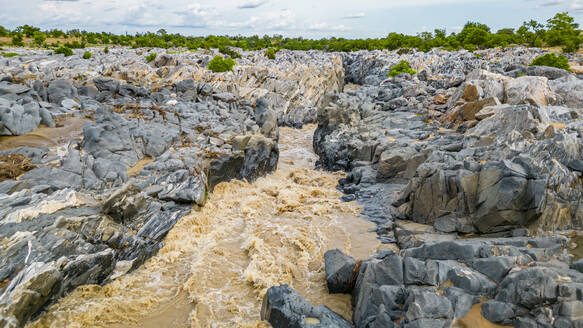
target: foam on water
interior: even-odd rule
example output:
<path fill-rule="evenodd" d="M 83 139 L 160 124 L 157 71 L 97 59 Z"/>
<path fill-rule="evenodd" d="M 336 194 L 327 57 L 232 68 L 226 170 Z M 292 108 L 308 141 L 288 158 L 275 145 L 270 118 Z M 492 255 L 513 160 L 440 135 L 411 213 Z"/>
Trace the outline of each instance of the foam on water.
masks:
<path fill-rule="evenodd" d="M 134 272 L 124 275 L 104 286 L 82 286 L 49 308 L 48 312 L 28 327 L 269 327 L 268 323 L 260 321 L 261 301 L 270 286 L 287 283 L 315 305 L 323 304 L 347 318 L 351 318 L 350 296 L 346 295 L 329 295 L 326 288 L 323 255 L 329 249 L 338 248 L 360 259 L 368 258 L 380 245 L 374 233 L 368 232 L 375 225 L 358 218 L 359 208 L 354 202 L 346 203 L 339 200 L 341 194 L 335 188 L 338 180 L 343 174 L 314 170 L 315 154 L 310 150 L 314 126 L 299 130 L 281 128 L 279 167 L 277 171 L 254 182 L 234 181 L 218 184 L 205 207 L 181 219 L 167 236 L 164 246 L 159 253 Z"/>

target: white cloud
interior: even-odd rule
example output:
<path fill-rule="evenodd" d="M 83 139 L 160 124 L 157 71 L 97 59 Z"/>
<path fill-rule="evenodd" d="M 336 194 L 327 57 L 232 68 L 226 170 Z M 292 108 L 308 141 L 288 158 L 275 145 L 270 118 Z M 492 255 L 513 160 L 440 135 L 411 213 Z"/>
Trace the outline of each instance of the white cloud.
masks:
<path fill-rule="evenodd" d="M 349 31 L 350 29 L 351 28 L 344 26 L 346 25 L 338 25 L 332 26 L 326 23 L 316 23 L 318 24 L 313 24 L 308 27 L 308 30 L 313 31 L 324 31 L 328 32 L 339 31 Z"/>
<path fill-rule="evenodd" d="M 341 17 L 344 19 L 357 19 L 365 17 L 365 14 L 362 12 L 359 13 L 347 16 Z"/>
<path fill-rule="evenodd" d="M 267 3 L 267 0 L 244 0 L 246 1 L 242 1 L 238 6 L 237 4 L 237 8 L 242 9 L 248 9 L 257 8 L 261 6 L 266 3 Z"/>

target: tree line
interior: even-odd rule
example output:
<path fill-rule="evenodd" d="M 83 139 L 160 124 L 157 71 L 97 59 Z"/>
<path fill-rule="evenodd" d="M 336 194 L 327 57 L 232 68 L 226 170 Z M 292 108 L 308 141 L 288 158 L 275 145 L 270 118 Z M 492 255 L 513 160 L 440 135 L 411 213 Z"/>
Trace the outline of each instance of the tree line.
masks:
<path fill-rule="evenodd" d="M 163 29 L 153 32 L 120 35 L 103 32 L 99 33 L 76 30 L 64 31 L 54 29 L 43 31 L 38 27 L 23 25 L 11 30 L 0 26 L 0 37 L 9 37 L 13 46 L 23 46 L 83 48 L 89 45 L 113 45 L 134 47 L 155 47 L 160 48 L 181 47 L 192 50 L 217 48 L 228 52 L 229 47 L 236 47 L 245 50 L 258 50 L 267 48 L 297 50 L 320 50 L 332 52 L 345 52 L 363 50 L 376 50 L 417 49 L 425 52 L 435 48 L 450 50 L 458 50 L 462 48 L 472 51 L 480 49 L 521 45 L 533 47 L 560 47 L 564 53 L 575 53 L 583 42 L 579 26 L 567 12 L 560 12 L 543 23 L 533 20 L 527 21 L 517 28 L 506 28 L 493 32 L 487 25 L 477 22 L 468 22 L 459 33 L 447 34 L 445 29 L 436 29 L 432 32 L 423 32 L 416 35 L 408 35 L 400 33 L 390 33 L 384 38 L 353 39 L 339 38 L 306 39 L 301 37 L 291 38 L 278 35 L 260 37 L 256 35 L 248 37 L 244 36 L 186 36 L 179 34 L 172 34 Z"/>

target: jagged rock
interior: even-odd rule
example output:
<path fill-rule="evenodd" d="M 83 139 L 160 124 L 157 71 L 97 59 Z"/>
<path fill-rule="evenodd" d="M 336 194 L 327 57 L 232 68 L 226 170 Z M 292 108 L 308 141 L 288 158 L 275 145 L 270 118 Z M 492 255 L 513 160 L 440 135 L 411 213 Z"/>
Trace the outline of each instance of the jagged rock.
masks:
<path fill-rule="evenodd" d="M 36 129 L 41 122 L 41 110 L 38 103 L 33 102 L 21 105 L 14 103 L 9 107 L 0 106 L 0 122 L 1 124 L 0 135 L 16 136 L 28 133 Z"/>
<path fill-rule="evenodd" d="M 116 93 L 119 89 L 120 85 L 119 81 L 117 81 L 112 79 L 104 78 L 97 78 L 93 80 L 93 82 L 96 88 L 101 92 L 109 92 Z"/>
<path fill-rule="evenodd" d="M 64 99 L 69 98 L 73 98 L 77 96 L 77 90 L 69 81 L 62 79 L 58 80 L 51 81 L 48 85 L 47 94 L 48 99 L 51 103 L 60 104 Z"/>
<path fill-rule="evenodd" d="M 261 319 L 267 321 L 275 328 L 305 328 L 309 327 L 334 328 L 352 328 L 354 326 L 339 315 L 333 312 L 328 308 L 324 306 L 314 306 L 297 294 L 292 288 L 287 285 L 282 285 L 269 288 L 264 298 L 261 313 Z"/>
<path fill-rule="evenodd" d="M 327 285 L 329 293 L 350 293 L 353 287 L 357 268 L 355 259 L 350 256 L 343 254 L 340 250 L 336 249 L 327 251 L 324 255 L 326 278 Z"/>
<path fill-rule="evenodd" d="M 0 96 L 4 95 L 11 94 L 17 95 L 22 94 L 30 90 L 30 88 L 24 85 L 18 84 L 14 84 L 10 82 L 6 81 L 2 81 L 1 83 L 0 81 Z"/>
<path fill-rule="evenodd" d="M 548 80 L 546 77 L 530 76 L 526 76 L 506 81 L 504 85 L 505 91 L 505 103 L 513 105 L 524 104 L 536 104 L 547 105 L 553 102 L 553 94 L 548 85 Z"/>
<path fill-rule="evenodd" d="M 567 76 L 569 76 L 569 72 L 565 70 L 557 68 L 545 66 L 528 66 L 526 70 L 526 75 L 533 76 L 542 76 L 547 78 L 550 80 L 555 80 Z"/>

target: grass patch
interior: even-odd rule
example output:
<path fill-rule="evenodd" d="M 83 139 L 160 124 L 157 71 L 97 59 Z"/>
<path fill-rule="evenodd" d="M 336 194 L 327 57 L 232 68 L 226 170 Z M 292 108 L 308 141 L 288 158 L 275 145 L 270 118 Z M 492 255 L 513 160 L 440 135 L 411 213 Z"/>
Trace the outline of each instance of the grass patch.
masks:
<path fill-rule="evenodd" d="M 31 164 L 30 159 L 20 154 L 10 154 L 8 155 L 0 155 L 0 181 L 3 181 L 17 178 L 17 177 L 26 172 L 31 170 L 37 166 Z"/>
<path fill-rule="evenodd" d="M 9 58 L 17 56 L 21 56 L 20 54 L 11 52 L 2 52 L 2 56 L 5 57 Z"/>

